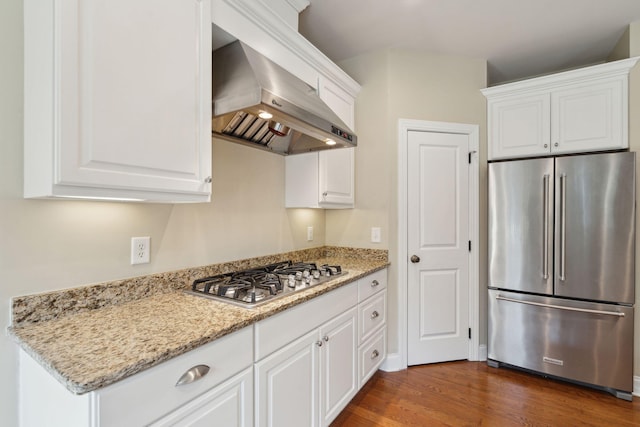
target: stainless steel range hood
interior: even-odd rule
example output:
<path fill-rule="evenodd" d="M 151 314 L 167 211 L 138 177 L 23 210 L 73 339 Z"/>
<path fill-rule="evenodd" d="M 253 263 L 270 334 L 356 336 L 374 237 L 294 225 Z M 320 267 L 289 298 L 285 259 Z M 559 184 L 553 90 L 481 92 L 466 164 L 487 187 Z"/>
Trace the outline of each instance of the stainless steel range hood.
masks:
<path fill-rule="evenodd" d="M 214 135 L 221 138 L 285 155 L 302 153 L 312 151 L 345 147 L 353 147 L 357 145 L 357 137 L 318 96 L 316 90 L 264 56 L 239 41 L 237 41 L 213 51 L 213 116 L 212 123 Z"/>

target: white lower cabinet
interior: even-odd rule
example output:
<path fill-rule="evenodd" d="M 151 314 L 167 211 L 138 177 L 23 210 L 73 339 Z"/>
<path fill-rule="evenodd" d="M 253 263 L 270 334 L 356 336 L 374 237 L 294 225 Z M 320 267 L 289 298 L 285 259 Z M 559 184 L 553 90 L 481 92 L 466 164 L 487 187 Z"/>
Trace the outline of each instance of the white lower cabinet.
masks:
<path fill-rule="evenodd" d="M 328 425 L 342 410 L 355 395 L 358 390 L 357 345 L 357 309 L 354 308 L 324 325 L 320 330 L 323 346 L 320 353 L 320 412 L 322 416 L 322 425 Z"/>
<path fill-rule="evenodd" d="M 253 369 L 249 368 L 218 386 L 212 389 L 170 414 L 151 424 L 152 427 L 164 427 L 175 426 L 179 427 L 212 426 L 228 426 L 249 427 L 253 426 Z"/>
<path fill-rule="evenodd" d="M 20 350 L 19 372 L 20 380 L 20 426 L 74 427 L 203 426 L 235 426 L 312 427 L 329 425 L 379 367 L 386 355 L 386 289 L 387 273 L 385 269 L 312 299 L 196 349 L 106 387 L 81 395 L 72 394 L 29 355 Z M 178 385 L 182 377 L 198 378 L 204 364 L 210 369 L 201 378 Z"/>
<path fill-rule="evenodd" d="M 309 426 L 328 425 L 340 412 L 358 391 L 357 348 L 357 308 L 353 307 L 348 311 L 307 334 L 255 364 L 257 404 L 256 409 L 256 424 L 260 426 L 280 427 L 285 426 Z"/>
<path fill-rule="evenodd" d="M 319 370 L 318 331 L 314 330 L 261 361 L 255 364 L 255 376 L 256 398 L 255 415 L 256 425 L 263 426 L 283 427 L 288 426 L 318 426 L 319 403 L 318 384 Z"/>
<path fill-rule="evenodd" d="M 72 394 L 24 351 L 20 351 L 20 425 L 38 427 L 44 426 L 53 427 L 137 427 L 155 422 L 165 426 L 173 422 L 179 425 L 197 425 L 201 422 L 220 416 L 224 419 L 237 419 L 242 422 L 235 424 L 213 424 L 211 425 L 252 425 L 253 397 L 252 385 L 253 363 L 252 351 L 253 339 L 252 328 L 248 327 L 106 387 L 81 395 Z M 199 379 L 178 386 L 177 381 L 196 366 L 208 365 L 209 371 Z"/>
<path fill-rule="evenodd" d="M 387 269 L 374 273 L 358 281 L 359 344 L 358 351 L 359 387 L 363 386 L 378 369 L 386 357 L 386 303 Z"/>
<path fill-rule="evenodd" d="M 386 270 L 381 270 L 357 281 L 258 323 L 254 327 L 256 359 L 255 368 L 255 426 L 283 427 L 292 426 L 326 426 L 331 423 L 379 367 L 386 355 Z"/>
<path fill-rule="evenodd" d="M 386 356 L 386 329 L 382 328 L 368 340 L 359 347 L 359 386 L 362 387 L 371 377 L 377 370 Z"/>
<path fill-rule="evenodd" d="M 328 425 L 358 391 L 357 344 L 358 335 L 357 322 L 357 283 L 354 282 L 255 324 L 254 329 L 256 358 L 255 369 L 255 388 L 256 392 L 255 413 L 256 426 L 287 427 Z"/>

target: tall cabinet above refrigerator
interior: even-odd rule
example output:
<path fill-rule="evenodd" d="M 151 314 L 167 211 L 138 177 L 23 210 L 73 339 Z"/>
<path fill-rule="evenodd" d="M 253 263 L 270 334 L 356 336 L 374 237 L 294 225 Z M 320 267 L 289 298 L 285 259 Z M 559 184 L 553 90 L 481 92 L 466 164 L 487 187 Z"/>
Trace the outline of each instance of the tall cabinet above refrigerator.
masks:
<path fill-rule="evenodd" d="M 633 313 L 635 278 L 635 153 L 617 152 L 498 162 L 489 164 L 489 315 L 488 358 L 491 365 L 506 364 L 606 389 L 622 398 L 630 400 L 633 387 Z"/>

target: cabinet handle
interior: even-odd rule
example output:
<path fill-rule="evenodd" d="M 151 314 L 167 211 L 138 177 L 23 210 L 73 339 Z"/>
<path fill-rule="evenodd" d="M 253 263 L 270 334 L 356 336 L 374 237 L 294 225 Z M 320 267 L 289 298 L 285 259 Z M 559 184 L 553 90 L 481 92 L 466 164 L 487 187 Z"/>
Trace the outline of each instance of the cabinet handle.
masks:
<path fill-rule="evenodd" d="M 323 338 L 325 342 L 328 342 L 329 340 L 329 336 L 327 335 L 326 334 Z"/>
<path fill-rule="evenodd" d="M 375 287 L 379 285 L 379 282 L 377 280 L 373 280 L 371 284 L 371 287 Z"/>
<path fill-rule="evenodd" d="M 548 144 L 544 144 L 544 148 L 548 148 Z"/>
<path fill-rule="evenodd" d="M 175 385 L 176 387 L 192 383 L 204 377 L 210 371 L 210 367 L 206 365 L 196 365 L 183 374 L 179 379 Z"/>
<path fill-rule="evenodd" d="M 378 357 L 379 355 L 379 354 L 378 350 L 374 350 L 371 355 L 371 358 L 372 360 Z"/>
<path fill-rule="evenodd" d="M 207 183 L 212 183 L 212 178 L 213 177 L 209 176 L 205 178 L 204 182 Z"/>
<path fill-rule="evenodd" d="M 557 143 L 556 141 L 554 144 L 555 147 L 558 147 L 559 145 L 558 141 Z"/>
<path fill-rule="evenodd" d="M 323 198 L 326 198 L 328 194 L 328 192 L 323 192 L 322 194 Z"/>
<path fill-rule="evenodd" d="M 375 318 L 379 317 L 379 312 L 377 311 L 373 311 L 371 315 L 371 319 L 377 319 Z"/>
<path fill-rule="evenodd" d="M 322 347 L 323 343 L 321 340 L 318 340 L 316 343 L 316 344 L 318 347 Z"/>

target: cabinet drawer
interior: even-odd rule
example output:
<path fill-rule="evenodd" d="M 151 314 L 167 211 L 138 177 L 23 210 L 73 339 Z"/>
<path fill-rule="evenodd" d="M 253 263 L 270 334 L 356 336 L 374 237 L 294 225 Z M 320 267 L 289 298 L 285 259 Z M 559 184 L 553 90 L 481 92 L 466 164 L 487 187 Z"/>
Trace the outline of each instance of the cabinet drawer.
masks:
<path fill-rule="evenodd" d="M 359 354 L 359 363 L 360 371 L 359 375 L 360 387 L 364 385 L 380 366 L 386 356 L 386 328 L 384 328 L 372 336 L 373 337 L 360 347 Z"/>
<path fill-rule="evenodd" d="M 360 340 L 361 343 L 365 341 L 383 325 L 386 323 L 386 292 L 383 292 L 360 304 L 359 309 L 359 318 Z"/>
<path fill-rule="evenodd" d="M 100 409 L 100 426 L 133 426 L 146 424 L 173 410 L 196 397 L 252 364 L 252 328 L 248 327 L 191 351 L 103 389 L 95 392 L 96 402 Z M 182 375 L 197 365 L 206 365 L 211 368 L 204 377 L 192 383 L 175 386 Z"/>
<path fill-rule="evenodd" d="M 365 300 L 371 296 L 387 287 L 387 271 L 386 269 L 378 271 L 359 280 L 358 283 L 358 301 L 361 302 Z"/>
<path fill-rule="evenodd" d="M 182 406 L 177 410 L 150 425 L 150 427 L 180 427 L 201 425 L 211 425 L 245 427 L 253 426 L 253 368 L 247 369 Z"/>

